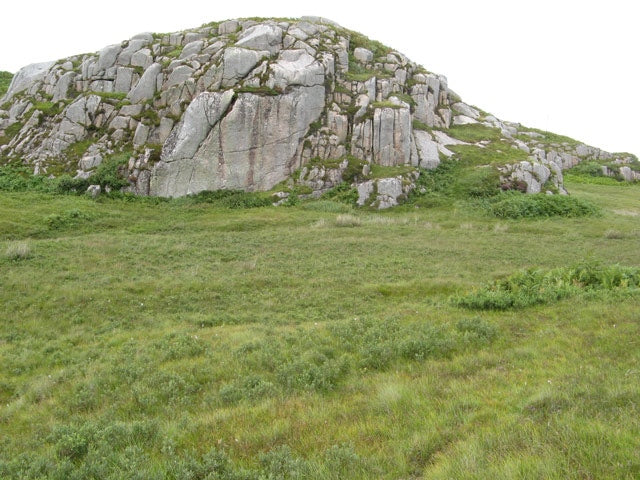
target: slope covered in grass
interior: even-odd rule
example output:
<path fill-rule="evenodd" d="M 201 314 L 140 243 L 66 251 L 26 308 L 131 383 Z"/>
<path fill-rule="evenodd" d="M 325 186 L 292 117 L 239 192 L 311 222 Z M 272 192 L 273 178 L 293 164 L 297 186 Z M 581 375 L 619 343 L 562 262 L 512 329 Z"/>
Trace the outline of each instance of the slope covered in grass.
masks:
<path fill-rule="evenodd" d="M 633 479 L 640 474 L 639 294 L 632 288 L 596 291 L 501 311 L 464 309 L 452 300 L 520 271 L 566 269 L 583 262 L 639 268 L 640 189 L 572 183 L 572 194 L 597 206 L 603 214 L 587 218 L 497 219 L 458 201 L 429 208 L 409 206 L 380 214 L 357 210 L 330 200 L 290 207 L 241 209 L 211 201 L 101 198 L 28 191 L 0 192 L 0 478 L 212 478 L 235 479 L 280 478 Z"/>
<path fill-rule="evenodd" d="M 13 77 L 13 74 L 12 74 L 8 72 L 0 71 L 0 97 L 2 97 L 8 90 L 10 84 Z"/>

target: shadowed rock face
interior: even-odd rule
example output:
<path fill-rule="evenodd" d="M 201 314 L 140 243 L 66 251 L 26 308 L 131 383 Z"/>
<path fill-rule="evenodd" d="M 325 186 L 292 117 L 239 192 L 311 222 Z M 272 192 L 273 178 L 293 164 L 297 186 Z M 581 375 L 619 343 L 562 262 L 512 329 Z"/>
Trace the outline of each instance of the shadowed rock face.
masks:
<path fill-rule="evenodd" d="M 132 152 L 127 171 L 133 193 L 175 197 L 216 189 L 268 190 L 302 168 L 308 185 L 334 186 L 340 174 L 325 168 L 304 169 L 309 162 L 342 160 L 348 157 L 370 164 L 435 168 L 443 158 L 454 156 L 451 145 L 463 143 L 450 137 L 450 126 L 478 124 L 497 129 L 511 147 L 526 151 L 529 158 L 501 167 L 504 182 L 525 182 L 529 192 L 541 191 L 550 181 L 562 192 L 562 170 L 586 158 L 612 158 L 611 154 L 586 146 L 561 145 L 552 150 L 536 142 L 535 135 L 523 138 L 518 124 L 504 122 L 462 102 L 448 87 L 445 77 L 428 72 L 399 53 L 323 19 L 310 16 L 296 21 L 264 20 L 233 20 L 166 35 L 139 34 L 127 41 L 106 47 L 99 52 L 26 67 L 17 74 L 0 104 L 0 159 L 21 160 L 39 173 L 67 171 L 85 177 L 112 153 L 120 151 Z M 407 193 L 397 179 L 370 184 L 370 190 L 384 193 L 381 204 L 393 204 L 393 195 Z"/>

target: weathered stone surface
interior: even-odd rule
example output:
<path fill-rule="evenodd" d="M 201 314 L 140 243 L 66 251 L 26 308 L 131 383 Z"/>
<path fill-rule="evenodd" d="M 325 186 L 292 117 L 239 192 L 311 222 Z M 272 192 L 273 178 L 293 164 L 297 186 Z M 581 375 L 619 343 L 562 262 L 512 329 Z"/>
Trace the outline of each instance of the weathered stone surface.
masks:
<path fill-rule="evenodd" d="M 28 90 L 38 82 L 42 81 L 47 74 L 49 70 L 56 62 L 44 62 L 29 65 L 23 68 L 13 77 L 8 90 L 4 97 L 4 100 L 8 100 L 17 93 Z"/>
<path fill-rule="evenodd" d="M 229 34 L 237 32 L 237 31 L 239 27 L 239 22 L 235 20 L 230 20 L 228 21 L 222 22 L 218 27 L 218 33 L 222 35 Z"/>
<path fill-rule="evenodd" d="M 279 51 L 281 47 L 283 31 L 279 26 L 264 24 L 260 24 L 252 27 L 243 32 L 236 44 L 237 46 L 262 51 L 268 51 L 273 54 Z"/>
<path fill-rule="evenodd" d="M 212 129 L 206 116 L 200 116 L 201 122 L 192 128 L 199 139 L 208 128 L 209 134 L 194 154 L 190 155 L 196 143 L 177 133 L 175 143 L 180 152 L 187 152 L 186 159 L 176 152 L 176 148 L 170 149 L 156 166 L 151 176 L 151 194 L 162 196 L 179 196 L 206 190 L 242 188 L 250 190 L 267 189 L 283 180 L 297 167 L 296 154 L 309 125 L 319 117 L 324 106 L 324 87 L 295 87 L 292 92 L 275 97 L 240 94 L 231 111 Z"/>
<path fill-rule="evenodd" d="M 118 67 L 117 72 L 114 88 L 115 92 L 127 93 L 130 91 L 133 77 L 134 69 L 127 67 Z"/>
<path fill-rule="evenodd" d="M 115 65 L 118 56 L 122 50 L 121 45 L 117 44 L 108 46 L 101 50 L 99 56 L 98 61 L 95 68 L 97 72 L 102 72 Z"/>
<path fill-rule="evenodd" d="M 75 72 L 68 72 L 62 75 L 55 85 L 53 92 L 53 96 L 52 101 L 57 102 L 61 100 L 67 99 L 70 89 L 76 76 Z"/>
<path fill-rule="evenodd" d="M 144 48 L 134 53 L 131 57 L 131 65 L 141 67 L 147 69 L 153 62 L 152 52 L 148 48 Z"/>
<path fill-rule="evenodd" d="M 419 158 L 419 166 L 423 168 L 430 169 L 436 168 L 440 162 L 438 143 L 434 141 L 428 132 L 419 130 L 414 132 L 414 136 Z"/>
<path fill-rule="evenodd" d="M 480 112 L 476 109 L 462 102 L 458 102 L 452 105 L 453 109 L 461 114 L 474 120 L 477 120 L 480 116 Z"/>
<path fill-rule="evenodd" d="M 410 164 L 411 146 L 411 132 L 412 132 L 410 111 L 408 105 L 404 104 L 403 108 L 376 108 L 374 112 L 373 131 L 373 155 L 374 163 L 387 166 Z"/>
<path fill-rule="evenodd" d="M 230 47 L 225 50 L 223 62 L 224 66 L 222 77 L 222 86 L 231 86 L 235 84 L 249 73 L 268 52 L 257 51 L 241 48 Z"/>
<path fill-rule="evenodd" d="M 135 87 L 130 91 L 127 97 L 134 103 L 138 103 L 145 100 L 152 99 L 157 89 L 157 77 L 162 71 L 162 64 L 155 63 L 148 67 L 145 71 Z"/>
<path fill-rule="evenodd" d="M 94 198 L 100 195 L 101 191 L 101 186 L 99 185 L 90 185 L 87 189 L 86 193 L 92 197 Z"/>
<path fill-rule="evenodd" d="M 359 48 L 355 48 L 354 52 L 354 56 L 359 62 L 367 64 L 368 63 L 372 62 L 374 58 L 373 52 L 365 48 L 357 47 Z"/>
<path fill-rule="evenodd" d="M 72 122 L 80 125 L 87 126 L 91 125 L 101 101 L 100 97 L 96 95 L 91 95 L 87 97 L 80 97 L 67 108 L 66 113 L 66 118 Z"/>
<path fill-rule="evenodd" d="M 204 46 L 204 41 L 200 40 L 196 40 L 189 43 L 185 46 L 179 58 L 184 59 L 193 55 L 199 54 L 202 50 Z"/>
<path fill-rule="evenodd" d="M 229 90 L 223 93 L 203 93 L 197 96 L 190 104 L 185 113 L 182 121 L 175 132 L 171 142 L 164 148 L 162 161 L 173 162 L 190 158 L 194 156 L 211 130 L 218 122 L 229 106 L 234 96 L 233 90 Z"/>
<path fill-rule="evenodd" d="M 284 90 L 288 86 L 315 86 L 324 84 L 324 67 L 319 63 L 310 55 L 303 50 L 288 50 L 281 53 L 276 63 L 272 65 L 273 79 L 272 83 L 274 87 Z"/>

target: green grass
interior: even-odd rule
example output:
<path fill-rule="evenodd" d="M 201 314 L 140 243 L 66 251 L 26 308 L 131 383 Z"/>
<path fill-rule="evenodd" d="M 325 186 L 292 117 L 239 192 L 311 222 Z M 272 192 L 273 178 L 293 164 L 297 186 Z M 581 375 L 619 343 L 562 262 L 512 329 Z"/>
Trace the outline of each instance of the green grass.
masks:
<path fill-rule="evenodd" d="M 479 123 L 474 124 L 458 125 L 451 126 L 447 132 L 452 137 L 465 142 L 474 143 L 485 140 L 494 141 L 500 141 L 502 137 L 500 129 L 484 125 Z"/>
<path fill-rule="evenodd" d="M 29 191 L 0 191 L 0 322 L 0 478 L 170 478 L 455 479 L 635 479 L 640 472 L 639 296 L 630 289 L 588 291 L 518 309 L 473 311 L 455 305 L 450 298 L 480 290 L 519 271 L 567 272 L 588 258 L 590 265 L 623 265 L 637 271 L 640 230 L 640 189 L 568 182 L 573 197 L 596 204 L 602 216 L 513 220 L 484 216 L 458 200 L 430 208 L 411 206 L 380 213 L 358 211 L 332 199 L 290 207 L 229 208 L 193 199 L 169 200 L 75 196 Z"/>
<path fill-rule="evenodd" d="M 526 127 L 521 127 L 520 130 L 527 132 L 534 132 L 539 134 L 542 136 L 535 139 L 538 141 L 547 144 L 562 144 L 566 143 L 569 146 L 575 147 L 581 143 L 575 139 L 562 135 L 534 128 Z M 516 138 L 526 141 L 531 141 L 531 137 L 524 135 L 516 135 Z"/>
<path fill-rule="evenodd" d="M 0 97 L 1 97 L 7 92 L 14 74 L 12 74 L 4 71 L 0 71 Z"/>

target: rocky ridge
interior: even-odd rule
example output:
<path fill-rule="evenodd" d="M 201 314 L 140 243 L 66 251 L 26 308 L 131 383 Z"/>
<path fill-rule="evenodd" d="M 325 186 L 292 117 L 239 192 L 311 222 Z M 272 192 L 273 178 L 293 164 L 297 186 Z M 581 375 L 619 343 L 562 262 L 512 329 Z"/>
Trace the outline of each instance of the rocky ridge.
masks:
<path fill-rule="evenodd" d="M 167 34 L 143 33 L 94 53 L 25 67 L 15 75 L 5 96 L 0 101 L 0 158 L 4 162 L 20 162 L 32 166 L 34 173 L 57 175 L 68 171 L 84 179 L 115 152 L 128 152 L 130 161 L 120 168 L 130 181 L 129 191 L 143 195 L 176 197 L 217 189 L 270 190 L 282 186 L 281 200 L 294 185 L 316 196 L 344 181 L 351 182 L 358 192 L 358 204 L 383 208 L 395 205 L 412 190 L 420 168 L 436 168 L 444 158 L 458 159 L 477 151 L 494 152 L 500 160 L 477 166 L 497 169 L 501 188 L 536 192 L 565 193 L 562 172 L 585 160 L 605 160 L 631 181 L 640 175 L 627 166 L 635 160 L 631 155 L 615 155 L 596 148 L 506 122 L 463 102 L 448 86 L 444 76 L 431 73 L 396 51 L 320 17 L 306 17 L 299 19 L 247 19 L 208 24 L 193 30 Z"/>

